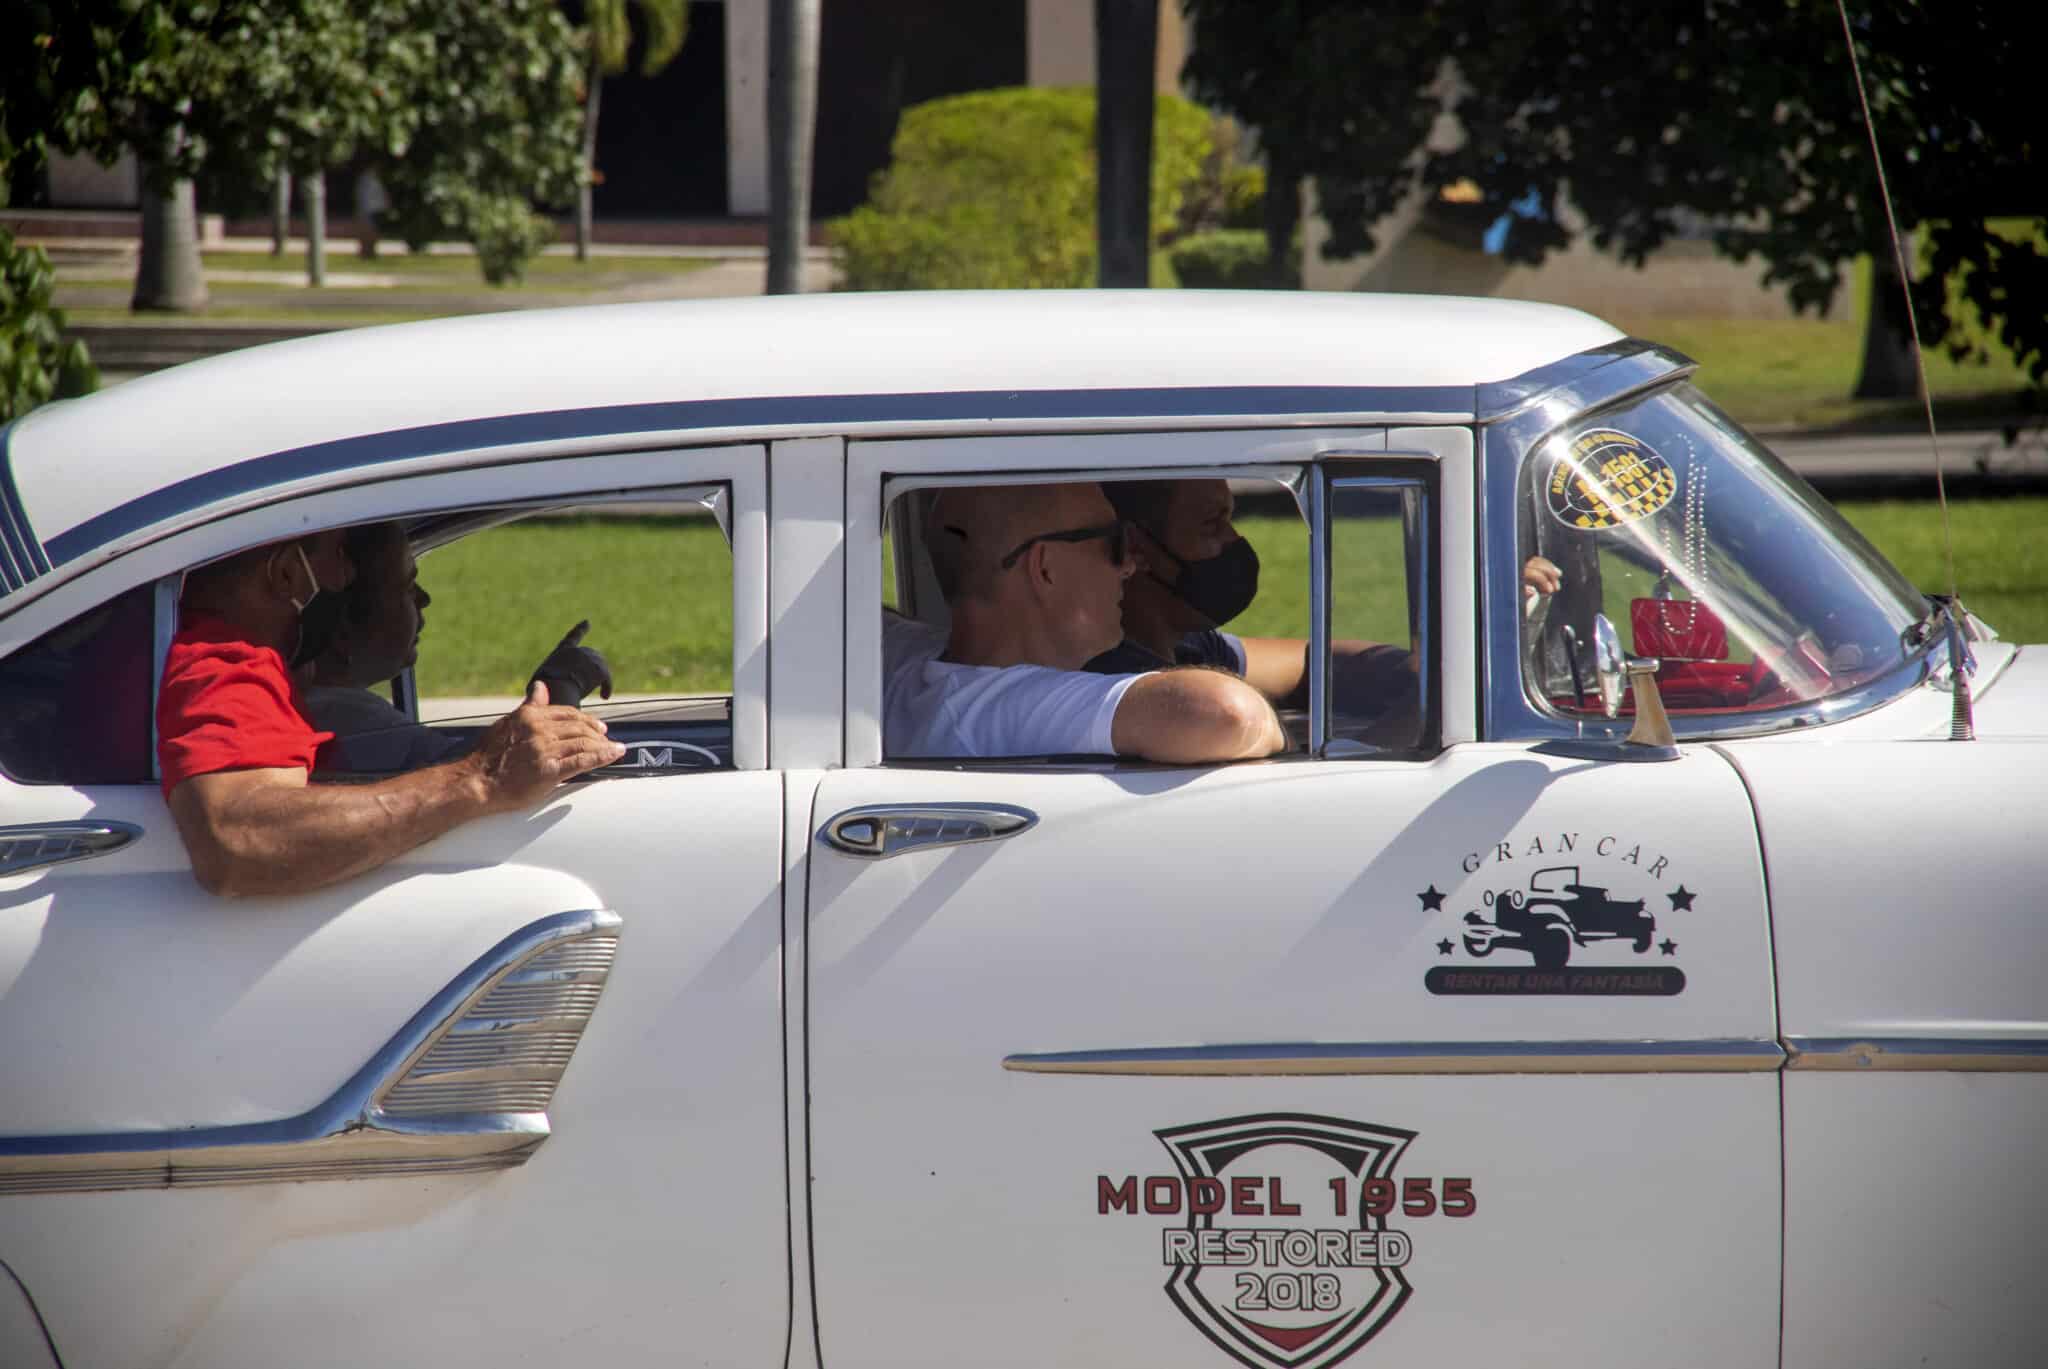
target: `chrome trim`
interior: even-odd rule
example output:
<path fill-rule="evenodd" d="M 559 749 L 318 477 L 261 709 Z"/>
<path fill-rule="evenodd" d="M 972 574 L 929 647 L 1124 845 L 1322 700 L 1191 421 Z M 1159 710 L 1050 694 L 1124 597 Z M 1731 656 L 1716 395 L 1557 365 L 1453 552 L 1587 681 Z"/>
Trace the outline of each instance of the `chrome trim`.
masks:
<path fill-rule="evenodd" d="M 1017 835 L 1038 825 L 1037 814 L 1014 805 L 946 802 L 917 805 L 868 805 L 848 809 L 829 819 L 816 834 L 820 841 L 844 854 L 871 859 L 884 859 L 912 851 L 989 842 Z"/>
<path fill-rule="evenodd" d="M 1850 1070 L 1990 1072 L 2048 1072 L 2048 1038 L 1969 1038 L 1860 1037 L 1842 1038 L 1787 1037 L 1784 1042 L 1788 1053 L 1787 1068 L 1798 1070 Z"/>
<path fill-rule="evenodd" d="M 332 1096 L 306 1113 L 270 1122 L 121 1133 L 0 1137 L 0 1194 L 177 1187 L 487 1171 L 520 1166 L 551 1133 L 546 1107 L 605 983 L 622 921 L 616 913 L 600 909 L 560 913 L 534 921 L 503 939 L 454 978 Z"/>
<path fill-rule="evenodd" d="M 1640 339 L 1626 338 L 1592 348 L 1502 382 L 1482 384 L 1475 388 L 1475 423 L 1484 426 L 1520 419 L 1536 408 L 1554 412 L 1561 405 L 1571 405 L 1573 414 L 1594 404 L 1610 404 L 1634 390 L 1644 389 L 1697 370 L 1699 364 L 1675 350 Z"/>
<path fill-rule="evenodd" d="M 1312 757 L 1324 755 L 1329 739 L 1329 702 L 1330 584 L 1328 475 L 1320 465 L 1306 483 L 1308 521 L 1310 532 L 1310 631 L 1307 754 Z"/>
<path fill-rule="evenodd" d="M 1192 1076 L 1738 1072 L 1774 1072 L 1784 1064 L 1785 1051 L 1773 1040 L 1712 1039 L 1689 1041 L 1429 1042 L 1256 1044 L 1221 1046 L 1166 1047 L 1014 1054 L 1001 1061 L 1005 1070 L 1034 1073 Z"/>
<path fill-rule="evenodd" d="M 31 869 L 94 858 L 120 849 L 143 835 L 142 827 L 127 822 L 108 820 L 80 820 L 5 826 L 0 826 L 0 876 L 11 875 Z"/>

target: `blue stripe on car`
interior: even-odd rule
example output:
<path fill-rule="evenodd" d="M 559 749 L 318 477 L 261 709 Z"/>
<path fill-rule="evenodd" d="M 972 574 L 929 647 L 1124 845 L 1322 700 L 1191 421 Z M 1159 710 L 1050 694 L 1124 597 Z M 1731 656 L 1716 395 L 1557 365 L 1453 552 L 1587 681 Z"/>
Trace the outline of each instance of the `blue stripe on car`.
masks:
<path fill-rule="evenodd" d="M 1469 414 L 1474 397 L 1470 386 L 1418 387 L 1268 387 L 1155 388 L 1066 391 L 983 391 L 755 398 L 667 402 L 555 411 L 452 422 L 336 440 L 252 458 L 177 482 L 104 512 L 50 539 L 49 559 L 62 565 L 128 535 L 211 503 L 285 483 L 403 460 L 477 448 L 659 431 L 888 422 L 1333 414 L 1361 412 Z"/>
<path fill-rule="evenodd" d="M 0 585 L 4 585 L 2 592 L 12 592 L 51 569 L 34 535 L 21 502 L 12 473 L 9 451 L 14 426 L 9 425 L 0 431 Z"/>

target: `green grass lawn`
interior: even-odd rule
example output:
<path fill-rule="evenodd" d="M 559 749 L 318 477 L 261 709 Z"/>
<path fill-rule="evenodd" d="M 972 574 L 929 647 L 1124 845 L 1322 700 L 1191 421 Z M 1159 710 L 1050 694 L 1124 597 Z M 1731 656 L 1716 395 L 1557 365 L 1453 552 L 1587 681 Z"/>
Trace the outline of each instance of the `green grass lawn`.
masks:
<path fill-rule="evenodd" d="M 1858 374 L 1869 299 L 1869 260 L 1860 257 L 1849 269 L 1840 304 L 1830 318 L 1746 319 L 1618 315 L 1608 320 L 1633 335 L 1673 347 L 1702 364 L 1696 382 L 1747 428 L 1824 428 L 1923 424 L 1924 416 L 1920 401 L 1862 401 L 1849 398 Z M 1958 313 L 1962 332 L 1983 343 L 1989 359 L 1983 364 L 1954 361 L 1940 348 L 1926 351 L 1925 362 L 1938 420 L 1946 424 L 1990 423 L 2014 414 L 2030 382 L 2023 368 L 1971 312 Z M 2008 232 L 2027 233 L 2031 226 L 2017 220 L 2006 223 Z"/>
<path fill-rule="evenodd" d="M 418 669 L 423 692 L 429 695 L 516 694 L 542 655 L 580 618 L 592 620 L 589 642 L 606 652 L 620 689 L 638 693 L 696 693 L 730 689 L 731 569 L 724 538 L 706 518 L 588 518 L 532 520 L 487 532 L 429 554 L 421 563 L 421 582 L 434 596 Z M 2048 496 L 1952 500 L 1960 585 L 1965 602 L 2010 641 L 2048 643 Z M 1305 525 L 1289 517 L 1247 516 L 1237 522 L 1262 557 L 1261 593 L 1231 630 L 1250 636 L 1306 636 L 1308 623 L 1308 540 Z M 1380 640 L 1398 638 L 1404 614 L 1392 542 L 1362 528 L 1339 559 L 1340 632 Z M 1938 513 L 1933 503 L 1860 499 L 1837 505 L 1915 584 L 1933 592 L 1946 587 Z"/>
<path fill-rule="evenodd" d="M 732 560 L 721 532 L 709 517 L 586 516 L 527 520 L 474 535 L 422 557 L 419 582 L 432 595 L 415 674 L 423 697 L 519 694 L 537 664 L 577 621 L 592 623 L 585 642 L 607 656 L 618 689 L 638 693 L 676 694 L 730 691 L 732 674 Z"/>

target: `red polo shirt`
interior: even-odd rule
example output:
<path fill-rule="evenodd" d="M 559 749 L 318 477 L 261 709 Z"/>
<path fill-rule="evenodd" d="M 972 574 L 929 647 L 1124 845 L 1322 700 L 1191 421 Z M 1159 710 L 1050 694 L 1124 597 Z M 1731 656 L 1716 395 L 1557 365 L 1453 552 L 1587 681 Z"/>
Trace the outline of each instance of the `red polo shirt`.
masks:
<path fill-rule="evenodd" d="M 189 614 L 169 647 L 156 709 L 159 764 L 164 795 L 191 776 L 231 770 L 298 767 L 311 772 L 317 748 L 334 734 L 314 729 L 306 719 L 301 697 L 279 652 L 249 643 L 243 633 L 220 619 Z"/>

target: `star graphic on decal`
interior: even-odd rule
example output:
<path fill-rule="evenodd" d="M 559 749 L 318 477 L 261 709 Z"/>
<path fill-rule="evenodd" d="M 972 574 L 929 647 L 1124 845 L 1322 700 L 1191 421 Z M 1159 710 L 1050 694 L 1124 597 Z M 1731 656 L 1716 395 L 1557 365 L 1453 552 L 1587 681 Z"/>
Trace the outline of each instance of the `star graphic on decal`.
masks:
<path fill-rule="evenodd" d="M 1441 910 L 1446 896 L 1437 890 L 1433 884 L 1426 890 L 1417 895 L 1425 910 Z"/>
<path fill-rule="evenodd" d="M 1662 954 L 1669 956 L 1675 955 L 1677 948 L 1677 944 L 1668 937 L 1659 944 L 1659 948 Z"/>
<path fill-rule="evenodd" d="M 1441 955 L 1449 955 L 1453 953 L 1454 948 L 1454 944 L 1450 939 L 1446 938 L 1441 940 L 1437 943 L 1437 947 Z"/>
<path fill-rule="evenodd" d="M 1676 891 L 1666 895 L 1670 902 L 1673 911 L 1684 910 L 1692 910 L 1693 902 L 1697 895 L 1689 891 L 1681 884 Z"/>

